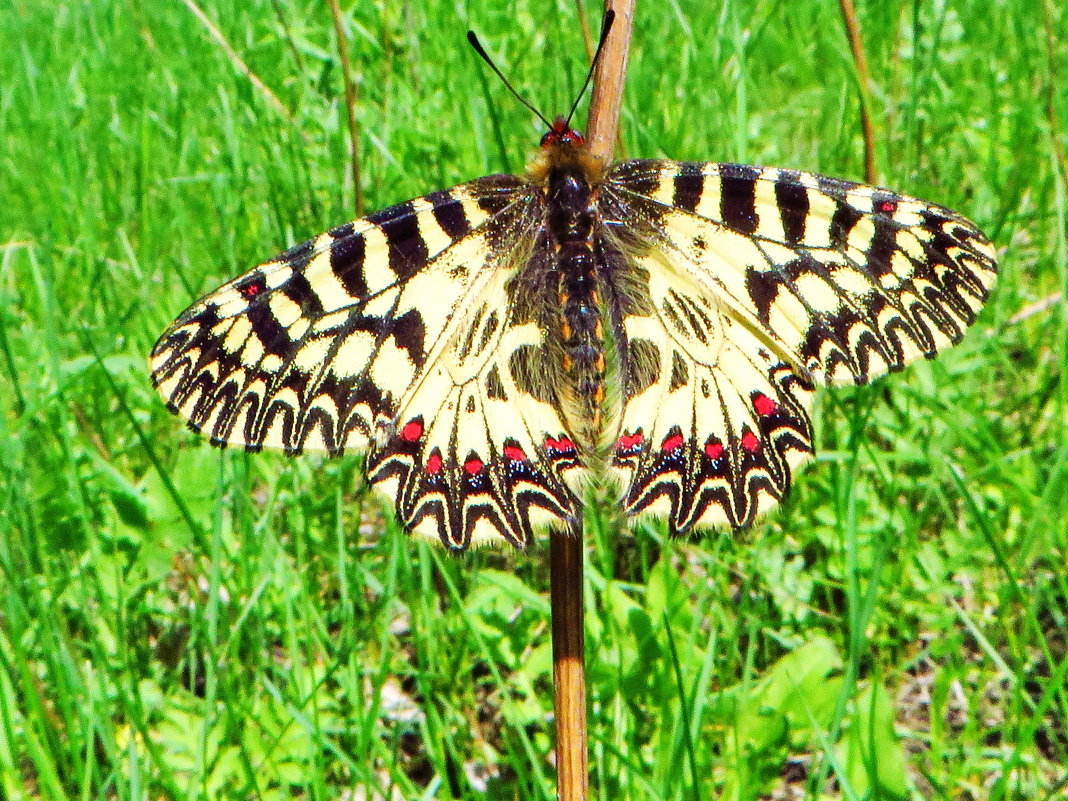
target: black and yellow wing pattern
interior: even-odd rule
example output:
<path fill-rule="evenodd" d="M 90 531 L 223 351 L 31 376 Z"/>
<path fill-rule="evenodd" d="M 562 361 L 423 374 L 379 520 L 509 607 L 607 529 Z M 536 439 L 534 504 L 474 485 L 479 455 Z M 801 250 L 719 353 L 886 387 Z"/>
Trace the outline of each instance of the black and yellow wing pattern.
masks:
<path fill-rule="evenodd" d="M 613 467 L 625 485 L 628 513 L 666 516 L 673 530 L 684 531 L 699 523 L 744 526 L 774 506 L 789 489 L 793 470 L 813 452 L 808 409 L 815 384 L 860 384 L 960 340 L 986 299 L 996 274 L 995 256 L 988 241 L 974 225 L 948 209 L 888 191 L 808 173 L 731 164 L 636 161 L 618 165 L 606 179 L 605 214 L 620 221 L 634 241 L 631 262 L 649 291 L 646 304 L 622 322 L 632 361 Z"/>
<path fill-rule="evenodd" d="M 579 515 L 587 482 L 615 479 L 628 514 L 664 517 L 673 533 L 712 523 L 743 527 L 783 499 L 798 465 L 812 454 L 810 399 L 817 384 L 862 383 L 958 341 L 983 304 L 997 275 L 992 245 L 974 225 L 946 208 L 885 190 L 802 172 L 728 164 L 637 160 L 606 167 L 585 154 L 581 137 L 558 121 L 543 142 L 541 157 L 527 177 L 491 176 L 419 198 L 333 229 L 278 256 L 197 301 L 161 336 L 151 355 L 152 379 L 171 409 L 217 444 L 302 451 L 366 451 L 369 481 L 392 501 L 405 528 L 456 549 L 501 541 L 524 547 L 543 529 L 568 525 Z"/>

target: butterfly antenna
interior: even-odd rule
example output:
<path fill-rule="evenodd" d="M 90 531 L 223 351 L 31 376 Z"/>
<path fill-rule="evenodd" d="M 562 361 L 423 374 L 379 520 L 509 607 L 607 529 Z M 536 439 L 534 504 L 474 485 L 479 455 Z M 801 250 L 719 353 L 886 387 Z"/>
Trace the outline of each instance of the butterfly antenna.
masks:
<path fill-rule="evenodd" d="M 548 121 L 544 115 L 529 102 L 521 96 L 491 59 L 479 41 L 476 35 L 473 31 L 469 30 L 467 36 L 469 42 L 477 54 L 483 59 L 502 81 L 507 88 L 519 102 L 530 110 L 545 124 L 547 128 L 551 128 L 552 124 Z"/>
<path fill-rule="evenodd" d="M 573 104 L 566 119 L 569 127 L 573 115 L 592 78 L 595 69 L 597 65 L 613 23 L 615 15 L 614 10 L 608 9 L 605 13 L 602 25 L 600 39 L 589 69 L 584 83 Z"/>

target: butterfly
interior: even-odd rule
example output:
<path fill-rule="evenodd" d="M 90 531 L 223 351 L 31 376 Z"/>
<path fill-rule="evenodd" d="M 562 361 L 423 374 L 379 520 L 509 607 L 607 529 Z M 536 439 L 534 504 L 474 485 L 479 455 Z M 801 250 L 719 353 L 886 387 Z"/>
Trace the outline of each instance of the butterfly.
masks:
<path fill-rule="evenodd" d="M 592 156 L 567 117 L 551 122 L 528 175 L 490 175 L 375 212 L 297 245 L 196 301 L 161 335 L 150 356 L 151 378 L 170 409 L 216 444 L 330 453 L 365 452 L 368 481 L 394 504 L 398 520 L 411 532 L 458 550 L 485 543 L 531 544 L 540 531 L 574 524 L 589 482 L 615 482 L 628 516 L 661 518 L 673 534 L 712 524 L 742 528 L 783 500 L 797 468 L 812 455 L 811 396 L 818 385 L 862 384 L 959 341 L 989 295 L 997 270 L 994 249 L 977 226 L 945 207 L 883 189 L 802 171 L 731 164 L 638 159 L 610 165 Z"/>

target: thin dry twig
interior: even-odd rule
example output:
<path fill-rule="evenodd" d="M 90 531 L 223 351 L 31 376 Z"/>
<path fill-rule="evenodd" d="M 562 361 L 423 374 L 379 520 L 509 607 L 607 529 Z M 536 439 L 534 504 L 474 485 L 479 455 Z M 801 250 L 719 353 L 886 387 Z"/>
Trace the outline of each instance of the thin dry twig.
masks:
<path fill-rule="evenodd" d="M 364 200 L 360 167 L 359 150 L 359 129 L 355 111 L 358 100 L 356 88 L 353 81 L 350 66 L 347 38 L 344 27 L 341 9 L 337 0 L 329 0 L 334 24 L 339 57 L 342 69 L 345 92 L 348 126 L 350 139 L 351 173 L 353 182 L 356 216 L 363 216 Z"/>
<path fill-rule="evenodd" d="M 280 26 L 284 34 L 284 38 L 293 56 L 299 72 L 303 76 L 305 69 L 304 61 L 300 51 L 295 42 L 291 28 L 286 19 L 280 0 L 271 0 L 274 10 Z"/>
<path fill-rule="evenodd" d="M 83 436 L 87 438 L 99 455 L 110 464 L 113 456 L 108 449 L 97 431 L 90 420 L 83 407 L 76 403 L 71 403 L 70 408 L 77 423 L 79 429 Z"/>
<path fill-rule="evenodd" d="M 1050 135 L 1054 152 L 1064 182 L 1068 182 L 1068 158 L 1061 140 L 1055 105 L 1057 79 L 1056 66 L 1056 57 L 1058 42 L 1054 27 L 1053 16 L 1053 11 L 1050 0 L 1044 0 L 1043 5 L 1045 34 L 1048 64 L 1048 77 L 1046 103 L 1046 115 L 1050 130 Z"/>
<path fill-rule="evenodd" d="M 1054 306 L 1062 303 L 1064 299 L 1063 293 L 1056 292 L 1040 300 L 1030 304 L 1025 307 L 1008 319 L 1006 325 L 1014 325 L 1041 313 Z"/>
<path fill-rule="evenodd" d="M 861 117 L 865 154 L 865 181 L 870 184 L 876 183 L 877 175 L 874 147 L 874 133 L 870 112 L 871 100 L 873 95 L 870 76 L 867 66 L 864 48 L 853 0 L 839 0 L 840 7 L 856 69 L 861 105 Z"/>
<path fill-rule="evenodd" d="M 585 47 L 587 56 L 587 61 L 592 61 L 594 54 L 594 46 L 587 16 L 583 2 L 580 0 L 575 0 L 575 6 L 576 12 L 582 32 Z"/>
<path fill-rule="evenodd" d="M 612 159 L 616 140 L 632 30 L 635 0 L 606 0 L 606 11 L 610 8 L 615 12 L 615 20 L 595 72 L 586 137 L 590 152 L 607 162 Z"/>
<path fill-rule="evenodd" d="M 181 0 L 204 27 L 226 55 L 235 69 L 247 78 L 256 90 L 260 92 L 275 111 L 287 121 L 292 121 L 292 115 L 277 96 L 248 66 L 231 46 L 218 28 L 196 4 L 193 0 Z"/>

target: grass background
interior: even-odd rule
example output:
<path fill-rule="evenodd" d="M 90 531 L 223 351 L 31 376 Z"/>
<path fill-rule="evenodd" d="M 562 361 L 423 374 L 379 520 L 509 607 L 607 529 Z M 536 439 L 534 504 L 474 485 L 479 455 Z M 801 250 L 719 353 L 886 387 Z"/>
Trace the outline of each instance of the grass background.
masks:
<path fill-rule="evenodd" d="M 204 2 L 203 10 L 282 105 L 280 113 L 235 68 L 184 2 L 0 0 L 0 759 L 2 798 L 553 799 L 547 550 L 452 557 L 408 541 L 365 489 L 357 457 L 331 461 L 215 451 L 184 430 L 152 392 L 144 363 L 155 337 L 194 297 L 289 245 L 354 216 L 343 92 L 330 13 L 323 2 Z M 602 510 L 590 510 L 587 595 L 593 799 L 840 798 L 1030 799 L 1064 797 L 1067 758 L 1068 348 L 1065 135 L 1068 13 L 1051 0 L 858 2 L 872 80 L 880 182 L 964 211 L 991 235 L 1004 269 L 988 308 L 960 347 L 871 387 L 822 393 L 816 413 L 819 453 L 782 511 L 741 538 L 712 532 L 699 543 L 666 542 L 655 526 L 620 535 Z M 837 4 L 824 0 L 639 2 L 622 126 L 626 155 L 773 163 L 857 179 L 863 174 L 857 90 Z M 359 94 L 360 160 L 368 211 L 485 173 L 518 170 L 541 131 L 469 52 L 462 32 L 475 27 L 515 83 L 549 115 L 568 105 L 587 65 L 573 4 L 557 0 L 506 7 L 430 1 L 343 4 Z"/>

